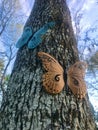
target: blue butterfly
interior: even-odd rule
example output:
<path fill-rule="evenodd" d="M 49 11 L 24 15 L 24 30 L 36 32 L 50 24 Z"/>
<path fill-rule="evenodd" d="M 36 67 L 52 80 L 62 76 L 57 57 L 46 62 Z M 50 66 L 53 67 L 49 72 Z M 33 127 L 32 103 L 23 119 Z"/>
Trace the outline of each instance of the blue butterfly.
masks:
<path fill-rule="evenodd" d="M 19 48 L 26 44 L 27 44 L 28 41 L 28 48 L 31 49 L 35 48 L 37 46 L 41 43 L 42 43 L 43 39 L 43 37 L 49 29 L 53 28 L 55 26 L 55 22 L 49 22 L 47 23 L 41 28 L 36 32 L 35 32 L 33 36 L 32 35 L 33 33 L 31 28 L 29 27 L 27 27 L 25 28 L 21 37 L 18 41 L 16 45 L 17 48 Z"/>

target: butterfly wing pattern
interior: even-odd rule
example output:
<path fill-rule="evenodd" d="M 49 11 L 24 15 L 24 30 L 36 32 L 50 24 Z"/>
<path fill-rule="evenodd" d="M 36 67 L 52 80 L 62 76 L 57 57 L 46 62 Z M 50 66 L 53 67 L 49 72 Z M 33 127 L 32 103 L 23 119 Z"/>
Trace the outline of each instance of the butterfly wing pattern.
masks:
<path fill-rule="evenodd" d="M 33 34 L 32 27 L 25 27 L 22 34 L 21 38 L 17 41 L 16 46 L 17 48 L 21 48 L 23 46 L 28 43 L 28 47 L 29 49 L 33 49 L 39 45 L 41 43 L 42 43 L 44 35 L 46 34 L 48 30 L 53 28 L 54 27 L 56 23 L 52 21 L 47 23 L 42 27 L 41 27 L 38 31 L 34 33 L 34 36 Z"/>
<path fill-rule="evenodd" d="M 56 94 L 61 92 L 64 86 L 63 72 L 63 68 L 61 66 L 53 57 L 46 53 L 42 52 L 38 52 L 38 55 L 41 60 L 42 60 L 42 64 L 44 68 L 46 71 L 46 73 L 42 75 L 43 86 L 48 93 L 52 94 Z"/>
<path fill-rule="evenodd" d="M 32 35 L 32 31 L 31 27 L 25 27 L 23 31 L 23 33 L 20 39 L 17 41 L 16 46 L 18 48 L 20 48 L 26 44 L 27 44 L 27 43 Z"/>
<path fill-rule="evenodd" d="M 81 99 L 85 97 L 87 89 L 86 88 L 86 84 L 84 80 L 85 75 L 85 71 L 87 68 L 87 64 L 84 62 L 80 62 L 82 61 L 78 62 L 77 62 L 70 67 L 67 72 L 67 83 L 72 92 L 76 97 Z"/>

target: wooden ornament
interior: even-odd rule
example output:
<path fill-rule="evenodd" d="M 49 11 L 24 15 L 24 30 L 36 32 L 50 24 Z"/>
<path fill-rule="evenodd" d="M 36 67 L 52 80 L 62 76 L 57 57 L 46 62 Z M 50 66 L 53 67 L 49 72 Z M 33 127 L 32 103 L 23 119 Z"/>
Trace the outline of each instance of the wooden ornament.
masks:
<path fill-rule="evenodd" d="M 38 55 L 39 57 L 42 61 L 43 66 L 46 71 L 46 73 L 42 76 L 43 86 L 48 93 L 52 94 L 56 94 L 61 92 L 64 86 L 63 72 L 64 72 L 62 67 L 61 66 L 53 57 L 46 53 L 42 52 L 38 52 Z"/>
<path fill-rule="evenodd" d="M 87 64 L 84 62 L 77 62 L 69 68 L 67 74 L 67 83 L 72 92 L 76 97 L 81 99 L 85 97 L 87 91 L 86 86 L 86 84 L 84 80 L 85 75 L 85 71 L 87 67 Z"/>
<path fill-rule="evenodd" d="M 63 75 L 64 71 L 60 64 L 51 56 L 49 54 L 42 52 L 38 52 L 38 55 L 42 61 L 42 64 L 44 68 L 46 71 L 46 72 L 42 77 L 43 85 L 46 91 L 51 94 L 56 94 L 61 92 L 63 88 L 65 83 L 64 82 Z M 84 79 L 85 75 L 85 71 L 87 68 L 87 64 L 84 62 L 78 61 L 80 62 L 77 62 L 70 67 L 69 68 L 67 72 L 67 83 L 72 92 L 76 97 L 81 99 L 85 97 L 87 91 L 86 86 L 85 80 Z"/>

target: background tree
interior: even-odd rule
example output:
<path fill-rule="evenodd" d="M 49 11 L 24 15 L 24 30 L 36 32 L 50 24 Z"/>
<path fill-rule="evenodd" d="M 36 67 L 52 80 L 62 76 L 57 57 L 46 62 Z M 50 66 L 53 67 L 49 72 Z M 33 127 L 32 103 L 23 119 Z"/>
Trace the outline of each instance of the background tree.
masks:
<path fill-rule="evenodd" d="M 0 36 L 2 34 L 8 24 L 11 19 L 11 17 L 12 17 L 15 10 L 16 9 L 12 7 L 15 7 L 15 3 L 14 0 L 8 0 L 10 1 L 5 0 L 1 0 L 0 3 Z"/>
<path fill-rule="evenodd" d="M 0 100 L 2 100 L 2 97 L 3 95 L 4 96 L 5 91 L 7 87 L 8 79 L 9 75 L 11 72 L 11 68 L 13 65 L 14 60 L 16 55 L 17 50 L 15 46 L 15 44 L 17 40 L 17 39 L 21 33 L 21 31 L 23 27 L 23 23 L 24 21 L 22 20 L 26 19 L 27 15 L 26 17 L 21 10 L 21 6 L 19 2 L 20 1 L 11 0 L 7 1 L 9 0 L 1 0 L 0 3 L 0 58 L 3 59 L 3 64 L 2 73 L 0 73 L 0 94 L 2 95 L 1 97 L 0 95 Z"/>
<path fill-rule="evenodd" d="M 0 81 L 2 78 L 2 74 L 4 66 L 4 62 L 2 58 L 0 58 Z M 1 88 L 2 90 L 2 87 Z"/>
<path fill-rule="evenodd" d="M 7 94 L 5 98 L 2 103 L 0 118 L 0 129 L 5 130 L 11 129 L 24 130 L 50 130 L 48 129 L 55 130 L 84 130 L 82 129 L 89 130 L 95 130 L 96 128 L 90 109 L 90 104 L 88 96 L 81 100 L 76 98 L 71 92 L 71 91 L 67 89 L 67 81 L 66 83 L 67 77 L 66 72 L 71 64 L 72 64 L 79 60 L 78 52 L 77 49 L 77 45 L 73 31 L 71 22 L 70 13 L 65 0 L 60 0 L 36 0 L 30 16 L 25 25 L 24 30 L 25 32 L 25 28 L 28 27 L 32 30 L 32 37 L 34 33 L 35 39 L 32 40 L 37 44 L 36 41 L 42 41 L 36 48 L 29 50 L 27 46 L 31 37 L 30 35 L 29 39 L 27 44 L 20 48 L 17 54 L 16 60 L 14 66 L 10 79 L 7 90 Z M 64 70 L 64 77 L 65 85 L 63 90 L 60 94 L 54 95 L 49 94 L 43 89 L 41 80 L 43 71 L 41 64 L 37 55 L 38 51 L 43 51 L 48 53 L 55 57 L 59 62 L 62 66 Z M 41 39 L 36 39 L 36 32 L 48 22 L 56 22 L 55 26 L 47 31 Z M 40 33 L 45 33 L 44 31 Z M 27 38 L 28 40 L 28 35 Z"/>

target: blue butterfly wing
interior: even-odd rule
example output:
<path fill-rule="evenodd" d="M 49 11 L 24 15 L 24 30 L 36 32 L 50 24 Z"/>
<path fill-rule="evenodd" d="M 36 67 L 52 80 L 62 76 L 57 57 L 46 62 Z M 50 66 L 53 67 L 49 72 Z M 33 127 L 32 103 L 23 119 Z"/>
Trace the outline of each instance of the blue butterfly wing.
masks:
<path fill-rule="evenodd" d="M 42 43 L 43 37 L 46 33 L 48 30 L 49 29 L 53 27 L 54 27 L 55 23 L 56 22 L 50 22 L 46 24 L 35 33 L 31 39 L 28 44 L 28 48 L 31 49 L 35 48 L 37 46 L 41 43 Z"/>
<path fill-rule="evenodd" d="M 42 38 L 41 38 L 37 36 L 33 36 L 29 42 L 28 44 L 28 48 L 31 49 L 35 48 L 37 46 L 42 42 Z"/>
<path fill-rule="evenodd" d="M 28 48 L 31 49 L 32 49 L 39 45 L 42 41 L 43 40 L 42 37 L 47 31 L 47 28 L 43 27 L 37 31 L 33 36 L 29 42 L 28 44 Z"/>
<path fill-rule="evenodd" d="M 31 27 L 26 27 L 26 29 L 25 27 L 22 35 L 21 38 L 17 41 L 16 46 L 17 48 L 21 48 L 22 46 L 26 44 L 32 35 L 32 31 Z"/>

